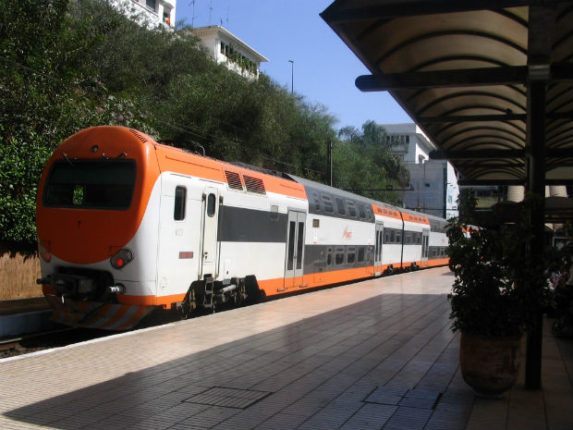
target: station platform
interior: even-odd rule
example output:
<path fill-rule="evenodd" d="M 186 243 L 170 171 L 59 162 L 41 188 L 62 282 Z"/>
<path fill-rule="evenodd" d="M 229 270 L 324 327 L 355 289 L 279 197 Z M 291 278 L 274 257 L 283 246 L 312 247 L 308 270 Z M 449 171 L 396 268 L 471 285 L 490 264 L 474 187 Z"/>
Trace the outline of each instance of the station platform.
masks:
<path fill-rule="evenodd" d="M 136 429 L 140 430 L 253 429 L 449 429 L 569 429 L 573 429 L 573 342 L 553 338 L 546 329 L 543 347 L 543 390 L 526 391 L 522 380 L 500 399 L 479 399 L 463 381 L 459 369 L 459 335 L 451 332 L 447 296 L 454 278 L 447 268 L 436 268 L 317 291 L 154 328 L 132 332 L 33 355 L 0 360 L 0 429 Z"/>

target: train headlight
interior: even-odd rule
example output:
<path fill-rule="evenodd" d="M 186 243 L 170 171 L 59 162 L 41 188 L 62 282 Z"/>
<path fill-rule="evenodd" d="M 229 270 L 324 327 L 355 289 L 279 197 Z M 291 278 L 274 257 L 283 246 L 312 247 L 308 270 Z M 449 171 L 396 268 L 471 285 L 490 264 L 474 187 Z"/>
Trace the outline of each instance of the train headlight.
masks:
<path fill-rule="evenodd" d="M 39 241 L 38 250 L 39 254 L 42 259 L 43 260 L 48 263 L 51 261 L 52 255 L 50 251 L 40 242 Z"/>
<path fill-rule="evenodd" d="M 111 257 L 110 262 L 112 266 L 116 269 L 121 269 L 133 260 L 133 254 L 129 249 L 125 248 L 119 251 L 113 256 Z"/>

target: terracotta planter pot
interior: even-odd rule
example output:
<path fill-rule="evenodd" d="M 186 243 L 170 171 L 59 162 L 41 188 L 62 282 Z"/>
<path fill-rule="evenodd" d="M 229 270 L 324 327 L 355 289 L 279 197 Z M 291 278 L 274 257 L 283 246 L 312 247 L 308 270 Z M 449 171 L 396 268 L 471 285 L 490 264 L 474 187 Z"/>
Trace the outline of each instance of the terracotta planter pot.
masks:
<path fill-rule="evenodd" d="M 460 348 L 460 359 L 462 374 L 465 381 L 478 395 L 489 396 L 499 396 L 509 389 L 515 384 L 518 374 L 520 362 L 520 351 L 521 337 L 489 337 L 470 335 L 462 333 Z"/>

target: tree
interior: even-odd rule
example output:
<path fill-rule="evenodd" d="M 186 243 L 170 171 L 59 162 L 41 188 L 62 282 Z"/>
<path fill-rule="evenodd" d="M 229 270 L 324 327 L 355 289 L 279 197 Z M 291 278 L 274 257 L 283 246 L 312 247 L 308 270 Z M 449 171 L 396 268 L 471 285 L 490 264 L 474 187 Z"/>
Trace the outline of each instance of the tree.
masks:
<path fill-rule="evenodd" d="M 145 129 L 143 122 L 135 120 L 130 100 L 111 95 L 90 68 L 83 61 L 85 52 L 95 44 L 94 37 L 90 31 L 89 20 L 73 21 L 68 13 L 70 5 L 67 0 L 23 0 L 16 2 L 6 2 L 0 20 L 0 120 L 1 127 L 0 144 L 0 239 L 3 248 L 23 250 L 27 252 L 34 252 L 36 245 L 34 214 L 37 186 L 43 167 L 54 148 L 66 137 L 80 129 L 91 125 L 111 122 L 140 125 Z"/>
<path fill-rule="evenodd" d="M 409 172 L 403 163 L 391 149 L 391 143 L 384 128 L 373 121 L 367 121 L 362 126 L 362 132 L 353 127 L 344 127 L 339 132 L 339 136 L 350 148 L 342 148 L 346 153 L 353 152 L 346 156 L 353 160 L 354 174 L 350 172 L 346 173 L 351 179 L 344 178 L 335 180 L 335 185 L 340 180 L 347 184 L 351 182 L 354 191 L 376 199 L 391 203 L 398 203 L 400 199 L 396 193 L 387 190 L 405 188 L 409 182 Z M 357 176 L 356 172 L 361 172 Z"/>
<path fill-rule="evenodd" d="M 380 150 L 384 132 L 373 122 L 363 125 L 363 133 L 356 133 L 357 139 L 338 140 L 335 128 L 336 120 L 324 106 L 308 104 L 303 97 L 280 86 L 263 74 L 255 81 L 247 80 L 217 64 L 204 53 L 187 27 L 179 27 L 176 32 L 139 26 L 105 2 L 93 0 L 20 0 L 7 2 L 0 17 L 0 201 L 3 209 L 0 215 L 0 242 L 11 249 L 35 249 L 34 209 L 37 187 L 43 167 L 56 146 L 67 137 L 85 127 L 108 124 L 133 127 L 171 144 L 192 150 L 206 151 L 206 155 L 229 161 L 239 161 L 306 177 L 319 181 L 324 180 L 327 141 L 334 141 L 335 185 L 390 202 L 392 193 L 367 190 L 384 188 L 395 180 L 397 168 Z"/>

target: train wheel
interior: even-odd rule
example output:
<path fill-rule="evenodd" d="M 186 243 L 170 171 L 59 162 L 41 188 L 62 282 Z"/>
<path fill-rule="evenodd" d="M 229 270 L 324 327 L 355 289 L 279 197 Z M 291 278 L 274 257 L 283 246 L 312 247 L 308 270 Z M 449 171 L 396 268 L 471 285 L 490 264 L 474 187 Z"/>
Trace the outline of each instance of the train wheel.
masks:
<path fill-rule="evenodd" d="M 246 303 L 251 304 L 258 303 L 261 299 L 261 291 L 259 290 L 257 281 L 255 276 L 248 276 L 245 278 L 246 296 Z"/>
<path fill-rule="evenodd" d="M 197 296 L 196 289 L 192 286 L 191 286 L 184 300 L 178 308 L 179 313 L 182 319 L 187 319 L 192 317 L 196 314 L 197 310 Z"/>

